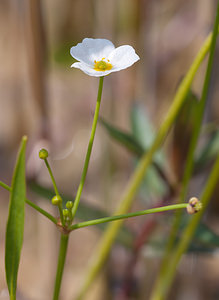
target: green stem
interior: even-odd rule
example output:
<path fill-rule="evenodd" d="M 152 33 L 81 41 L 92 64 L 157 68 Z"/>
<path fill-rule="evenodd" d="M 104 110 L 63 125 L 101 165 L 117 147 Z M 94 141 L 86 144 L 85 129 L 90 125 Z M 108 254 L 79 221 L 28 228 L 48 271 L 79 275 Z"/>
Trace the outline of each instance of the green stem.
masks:
<path fill-rule="evenodd" d="M 43 215 L 49 219 L 55 224 L 57 224 L 57 219 L 50 214 L 49 213 L 38 206 L 31 201 L 26 198 L 25 201 L 27 204 L 36 210 Z M 11 191 L 11 187 L 10 187 L 1 181 L 0 182 L 0 186 L 1 186 L 10 192 Z"/>
<path fill-rule="evenodd" d="M 69 238 L 69 235 L 61 234 L 60 246 L 59 253 L 57 269 L 55 283 L 54 291 L 53 296 L 53 300 L 58 300 L 60 292 L 61 284 L 63 273 L 65 262 L 67 250 Z"/>
<path fill-rule="evenodd" d="M 12 288 L 12 293 L 10 295 L 10 300 L 16 300 L 16 296 L 13 291 L 13 290 Z"/>
<path fill-rule="evenodd" d="M 90 139 L 89 142 L 85 160 L 81 178 L 79 186 L 77 192 L 72 210 L 72 213 L 73 219 L 75 215 L 79 204 L 81 195 L 85 181 L 87 173 L 89 163 L 95 135 L 97 124 L 99 113 L 101 100 L 103 85 L 103 81 L 104 77 L 100 77 L 99 82 L 98 94 L 97 99 L 94 117 L 92 126 Z"/>
<path fill-rule="evenodd" d="M 56 195 L 59 196 L 60 196 L 57 186 L 56 182 L 54 177 L 50 166 L 47 159 L 44 159 L 44 161 L 45 163 L 51 178 L 55 192 Z"/>
<path fill-rule="evenodd" d="M 145 215 L 150 214 L 163 212 L 173 210 L 185 208 L 187 207 L 188 203 L 182 203 L 184 204 L 179 204 L 166 206 L 149 209 L 135 212 L 131 213 L 113 216 L 109 217 L 101 218 L 89 221 L 87 221 L 72 225 L 72 226 L 68 229 L 73 230 L 85 227 L 99 224 L 113 221 L 117 221 L 123 219 Z"/>
<path fill-rule="evenodd" d="M 52 172 L 51 168 L 47 159 L 45 157 L 44 161 L 45 163 L 51 178 L 55 192 L 56 196 L 60 197 L 61 198 L 60 194 L 59 193 L 55 179 Z M 62 204 L 60 203 L 58 206 L 61 222 L 64 227 L 65 224 L 63 214 L 62 208 Z"/>
<path fill-rule="evenodd" d="M 189 90 L 196 73 L 201 63 L 205 57 L 209 50 L 212 38 L 212 33 L 207 38 L 200 50 L 186 75 L 180 85 L 174 98 L 173 104 L 171 106 L 164 121 L 161 126 L 153 143 L 151 147 L 143 156 L 139 163 L 139 164 L 129 182 L 124 194 L 122 198 L 119 202 L 121 203 L 118 209 L 117 208 L 116 214 L 123 214 L 127 212 L 131 206 L 134 197 L 145 175 L 147 169 L 152 161 L 153 156 L 162 144 L 177 116 L 186 98 L 186 96 Z M 90 268 L 87 273 L 87 275 L 78 296 L 77 300 L 82 299 L 104 263 L 108 255 L 112 245 L 119 230 L 122 224 L 122 220 L 117 221 L 119 222 L 111 223 L 106 230 L 95 253 L 95 257 L 93 258 L 93 262 Z"/>
<path fill-rule="evenodd" d="M 192 217 L 186 228 L 185 228 L 179 243 L 171 255 L 171 259 L 169 261 L 168 267 L 165 273 L 165 276 L 163 276 L 162 281 L 158 281 L 157 287 L 153 289 L 153 293 L 150 299 L 155 300 L 161 300 L 165 299 L 170 286 L 173 280 L 176 270 L 176 268 L 183 254 L 187 249 L 190 243 L 199 223 L 202 216 L 210 200 L 212 194 L 218 182 L 219 178 L 219 155 L 213 167 L 210 175 L 201 197 L 200 200 L 203 206 L 202 210 L 197 214 Z"/>
<path fill-rule="evenodd" d="M 206 104 L 207 96 L 209 88 L 210 81 L 210 77 L 213 65 L 213 60 L 216 46 L 216 42 L 218 33 L 219 19 L 219 3 L 218 8 L 214 25 L 212 40 L 210 47 L 210 51 L 208 63 L 204 82 L 201 99 L 198 107 L 196 115 L 194 116 L 195 120 L 195 126 L 194 131 L 190 145 L 183 178 L 182 187 L 179 199 L 179 203 L 184 202 L 187 193 L 190 180 L 192 175 L 194 164 L 194 156 L 199 137 Z M 162 283 L 165 284 L 166 273 L 168 273 L 170 260 L 172 261 L 172 251 L 174 244 L 180 224 L 181 220 L 181 211 L 176 211 L 174 221 L 172 227 L 162 263 L 157 281 L 154 288 L 155 294 L 162 294 L 163 287 L 161 287 Z M 153 297 L 150 299 L 158 299 Z M 159 293 L 159 288 L 161 290 Z"/>

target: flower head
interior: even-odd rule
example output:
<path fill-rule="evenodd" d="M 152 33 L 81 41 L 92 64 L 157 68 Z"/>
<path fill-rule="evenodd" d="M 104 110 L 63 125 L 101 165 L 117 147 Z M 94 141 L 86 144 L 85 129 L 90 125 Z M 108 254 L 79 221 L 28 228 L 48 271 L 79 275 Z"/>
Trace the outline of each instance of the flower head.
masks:
<path fill-rule="evenodd" d="M 128 68 L 140 59 L 133 48 L 128 45 L 124 45 L 117 48 L 113 45 L 111 41 L 104 39 L 100 39 L 85 38 L 83 41 L 70 49 L 70 52 L 73 58 L 79 61 L 74 63 L 70 66 L 80 69 L 85 73 L 91 76 L 99 77 L 108 75 L 108 74 L 122 70 Z"/>

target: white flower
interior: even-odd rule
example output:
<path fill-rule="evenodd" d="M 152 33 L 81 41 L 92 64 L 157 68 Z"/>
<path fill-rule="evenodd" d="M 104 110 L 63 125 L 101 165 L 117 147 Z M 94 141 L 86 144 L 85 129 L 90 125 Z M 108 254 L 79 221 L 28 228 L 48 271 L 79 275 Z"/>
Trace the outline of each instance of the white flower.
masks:
<path fill-rule="evenodd" d="M 133 48 L 128 45 L 124 45 L 116 48 L 111 41 L 104 39 L 100 39 L 85 38 L 83 41 L 70 49 L 70 52 L 73 58 L 79 61 L 74 63 L 70 66 L 72 67 L 80 69 L 85 73 L 91 76 L 99 77 L 108 75 L 108 74 L 122 70 L 128 68 L 140 59 Z"/>

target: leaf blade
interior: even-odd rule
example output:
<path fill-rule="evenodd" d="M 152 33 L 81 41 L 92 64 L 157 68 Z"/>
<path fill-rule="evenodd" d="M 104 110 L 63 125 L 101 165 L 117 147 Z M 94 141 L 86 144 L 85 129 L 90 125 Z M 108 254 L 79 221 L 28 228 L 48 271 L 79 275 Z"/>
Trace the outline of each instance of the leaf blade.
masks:
<path fill-rule="evenodd" d="M 104 127 L 112 138 L 123 146 L 132 153 L 133 153 L 139 157 L 143 155 L 144 151 L 144 149 L 140 144 L 134 137 L 134 136 L 117 128 L 104 120 L 103 118 L 99 118 L 99 121 Z"/>
<path fill-rule="evenodd" d="M 11 188 L 9 208 L 9 212 L 6 230 L 5 256 L 5 263 L 6 279 L 10 296 L 10 299 L 16 299 L 17 277 L 21 250 L 23 241 L 24 221 L 25 199 L 26 195 L 25 172 L 25 154 L 27 137 L 23 137 L 20 148 L 18 154 L 17 160 L 14 171 L 13 176 Z"/>

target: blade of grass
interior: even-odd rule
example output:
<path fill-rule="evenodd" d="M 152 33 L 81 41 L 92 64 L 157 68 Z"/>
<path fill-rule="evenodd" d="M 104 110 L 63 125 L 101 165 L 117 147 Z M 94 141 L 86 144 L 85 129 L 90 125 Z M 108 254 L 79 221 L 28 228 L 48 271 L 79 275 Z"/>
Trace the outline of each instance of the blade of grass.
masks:
<path fill-rule="evenodd" d="M 19 265 L 20 257 L 21 250 L 23 241 L 24 221 L 25 207 L 26 183 L 25 182 L 25 153 L 27 137 L 23 137 L 18 156 L 13 176 L 10 197 L 9 212 L 6 230 L 5 258 L 5 265 L 6 277 L 10 298 L 12 300 L 16 299 L 17 277 Z"/>
<path fill-rule="evenodd" d="M 210 79 L 212 69 L 217 37 L 218 33 L 219 21 L 219 1 L 218 6 L 214 24 L 214 28 L 213 32 L 212 41 L 210 45 L 210 51 L 206 73 L 200 102 L 197 108 L 197 112 L 194 116 L 195 120 L 195 126 L 190 145 L 183 178 L 182 187 L 178 203 L 182 203 L 185 199 L 188 189 L 189 184 L 192 174 L 194 166 L 194 156 L 199 136 L 201 130 L 201 126 L 203 118 L 209 89 Z M 169 268 L 170 260 L 172 263 L 172 256 L 174 252 L 175 254 L 174 244 L 180 224 L 181 218 L 181 212 L 176 212 L 175 217 L 170 234 L 165 253 L 163 261 L 161 267 L 159 275 L 155 284 L 151 299 L 153 300 L 164 299 L 165 297 L 163 290 L 167 292 L 166 281 L 167 274 L 169 273 Z"/>
<path fill-rule="evenodd" d="M 159 281 L 160 285 L 156 285 L 157 289 L 153 289 L 153 293 L 150 299 L 157 300 L 161 300 L 165 299 L 168 292 L 170 286 L 173 280 L 176 270 L 176 268 L 183 254 L 185 253 L 189 246 L 196 230 L 198 226 L 208 204 L 215 187 L 218 182 L 219 178 L 219 155 L 215 163 L 201 197 L 200 200 L 202 202 L 203 208 L 199 213 L 193 216 L 189 223 L 187 227 L 185 228 L 179 243 L 174 250 L 172 254 L 168 265 L 167 272 L 165 272 L 165 276 L 162 277 L 162 282 Z"/>

